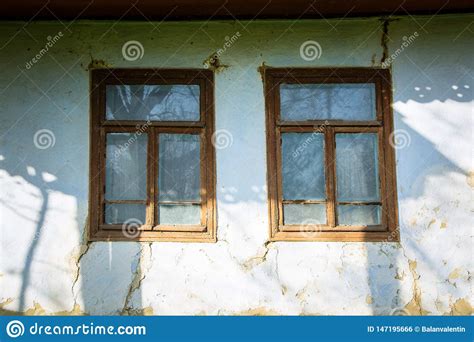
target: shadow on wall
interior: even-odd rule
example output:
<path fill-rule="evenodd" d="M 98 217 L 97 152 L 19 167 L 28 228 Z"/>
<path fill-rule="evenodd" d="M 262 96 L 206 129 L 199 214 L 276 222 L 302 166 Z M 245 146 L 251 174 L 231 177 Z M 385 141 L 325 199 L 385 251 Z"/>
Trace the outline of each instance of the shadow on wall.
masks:
<path fill-rule="evenodd" d="M 455 67 L 441 64 L 433 66 L 427 70 L 423 70 L 412 63 L 395 64 L 392 74 L 394 78 L 394 143 L 397 165 L 397 179 L 399 210 L 399 224 L 401 231 L 401 242 L 394 253 L 398 262 L 390 262 L 389 268 L 408 261 L 408 266 L 402 274 L 395 270 L 395 279 L 386 280 L 376 276 L 381 249 L 368 247 L 369 283 L 374 303 L 374 314 L 390 314 L 417 315 L 455 312 L 449 297 L 449 305 L 440 305 L 436 312 L 425 309 L 423 305 L 429 302 L 424 290 L 430 290 L 429 297 L 433 296 L 437 301 L 448 293 L 453 299 L 458 295 L 467 295 L 456 287 L 456 282 L 448 278 L 448 267 L 468 268 L 471 263 L 469 249 L 469 207 L 463 207 L 463 196 L 469 194 L 469 180 L 472 176 L 470 151 L 473 99 L 473 82 L 467 68 L 461 63 Z M 403 289 L 399 287 L 391 288 L 396 295 L 391 303 L 384 303 L 394 308 L 393 312 L 386 312 L 383 307 L 377 308 L 377 302 L 383 302 L 381 288 L 397 286 L 405 276 L 411 278 L 410 300 L 407 304 L 400 301 Z M 445 220 L 453 220 L 451 229 L 446 236 L 446 224 Z"/>
<path fill-rule="evenodd" d="M 4 229 L 14 227 L 18 230 L 13 234 L 3 231 L 2 236 L 2 258 L 18 260 L 3 269 L 12 282 L 2 284 L 13 288 L 2 290 L 3 303 L 0 304 L 0 314 L 68 314 L 113 313 L 129 314 L 132 297 L 134 307 L 141 307 L 140 289 L 135 288 L 142 275 L 140 245 L 136 243 L 97 243 L 93 245 L 87 242 L 84 222 L 79 222 L 77 217 L 86 217 L 84 188 L 76 184 L 77 174 L 61 157 L 61 152 L 54 149 L 54 144 L 43 139 L 55 139 L 54 135 L 48 138 L 44 137 L 39 140 L 52 145 L 45 151 L 36 147 L 32 139 L 20 139 L 11 131 L 2 137 L 19 153 L 8 153 L 4 147 L 0 159 L 0 177 L 5 188 L 0 199 L 2 218 L 9 217 L 9 222 L 2 222 Z M 116 305 L 124 297 L 123 309 L 119 312 L 112 310 L 99 312 L 97 308 L 106 310 Z M 86 253 L 93 255 L 96 259 L 84 264 L 84 257 Z M 117 284 L 124 293 L 121 299 L 117 297 Z M 67 197 L 74 198 L 73 205 L 68 205 Z M 54 313 L 50 306 L 62 308 Z M 17 289 L 19 293 L 13 294 L 11 290 Z M 69 266 L 64 262 L 69 257 Z M 128 252 L 124 257 L 123 249 Z M 94 255 L 94 251 L 101 251 Z"/>
<path fill-rule="evenodd" d="M 78 172 L 67 163 L 63 163 L 64 155 L 60 149 L 37 149 L 32 140 L 32 127 L 8 130 L 3 136 L 0 170 L 12 189 L 24 188 L 32 202 L 16 202 L 17 190 L 1 195 L 2 212 L 7 212 L 26 224 L 18 226 L 16 220 L 3 224 L 3 229 L 14 227 L 19 231 L 11 242 L 2 240 L 2 248 L 8 244 L 20 244 L 16 246 L 8 246 L 9 250 L 27 248 L 23 254 L 18 254 L 18 267 L 5 272 L 14 274 L 18 272 L 19 283 L 17 296 L 14 301 L 17 312 L 42 313 L 35 305 L 36 297 L 31 294 L 42 293 L 52 304 L 62 300 L 59 293 L 67 290 L 72 300 L 57 304 L 62 306 L 74 303 L 65 309 L 68 314 L 99 313 L 143 314 L 140 308 L 151 303 L 142 303 L 140 283 L 145 274 L 144 259 L 151 253 L 150 244 L 127 243 L 87 243 L 83 220 L 86 216 L 86 183 L 77 185 Z M 421 72 L 415 67 L 395 71 L 397 77 L 394 115 L 401 146 L 396 147 L 398 190 L 398 202 L 411 203 L 417 206 L 425 200 L 427 179 L 446 177 L 449 172 L 466 176 L 473 171 L 468 169 L 459 151 L 469 138 L 472 119 L 473 86 L 471 77 L 460 67 L 453 73 L 450 66 L 440 69 L 439 73 Z M 419 232 L 412 233 L 412 229 L 424 230 L 430 227 L 408 228 L 409 218 L 401 211 L 402 243 L 393 251 L 388 251 L 387 263 L 380 263 L 381 257 L 387 250 L 375 243 L 367 244 L 367 272 L 371 295 L 369 300 L 375 314 L 383 313 L 388 314 L 387 309 L 404 307 L 399 297 L 382 299 L 386 287 L 392 293 L 400 294 L 399 279 L 381 277 L 382 270 L 397 264 L 397 257 L 401 263 L 410 260 L 408 267 L 413 278 L 413 298 L 407 314 L 424 314 L 421 297 L 423 290 L 416 284 L 420 275 L 416 268 L 417 262 L 423 262 L 441 283 L 446 278 L 439 272 L 441 259 L 436 254 L 428 255 L 418 243 Z M 53 272 L 56 268 L 54 257 L 65 258 L 67 253 L 55 255 L 51 250 L 63 244 L 72 249 L 72 269 L 67 269 L 65 278 L 56 281 L 63 284 L 50 293 L 49 286 L 55 282 Z M 242 189 L 239 183 L 232 184 L 231 176 L 225 185 L 239 193 L 238 199 L 230 193 L 219 198 L 224 202 L 251 201 L 258 197 L 262 202 L 266 199 L 259 194 L 266 184 L 255 185 L 251 188 Z M 431 204 L 445 205 L 446 201 L 456 200 L 457 194 L 452 192 L 449 184 L 440 184 L 440 190 Z M 75 199 L 73 207 L 64 214 L 53 197 L 58 194 Z M 48 224 L 48 217 L 69 214 L 75 212 L 74 224 Z M 69 155 L 72 164 L 88 165 L 87 153 Z M 234 160 L 236 173 L 235 179 L 239 179 L 239 157 L 228 156 L 220 160 Z M 66 132 L 56 144 L 67 142 L 67 130 L 75 130 L 74 125 L 64 126 Z M 77 236 L 77 240 L 59 241 L 54 237 L 67 235 Z M 234 148 L 219 153 L 239 153 Z M 74 232 L 64 231 L 76 227 Z M 116 307 L 123 307 L 117 313 Z M 80 308 L 75 304 L 84 303 Z M 85 167 L 80 172 L 88 172 Z M 57 235 L 55 230 L 63 230 Z"/>

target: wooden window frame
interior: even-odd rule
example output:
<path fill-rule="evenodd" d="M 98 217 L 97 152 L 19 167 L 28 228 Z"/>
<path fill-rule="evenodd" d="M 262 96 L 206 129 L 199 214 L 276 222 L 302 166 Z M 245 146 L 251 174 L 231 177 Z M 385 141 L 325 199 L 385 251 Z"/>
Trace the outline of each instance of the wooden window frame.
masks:
<path fill-rule="evenodd" d="M 263 72 L 265 88 L 267 151 L 267 175 L 269 210 L 269 232 L 271 241 L 329 241 L 350 242 L 365 241 L 398 242 L 399 238 L 394 148 L 390 143 L 390 138 L 393 128 L 391 77 L 389 70 L 372 68 L 265 68 Z M 335 134 L 342 132 L 374 132 L 378 134 L 378 154 L 381 212 L 382 210 L 381 225 L 373 226 L 347 226 L 337 225 L 336 203 Z M 281 132 L 314 132 L 324 133 L 325 151 L 326 206 L 327 214 L 327 225 L 283 225 L 283 214 L 281 146 Z M 308 83 L 374 83 L 376 96 L 376 120 L 370 121 L 321 120 L 295 121 L 281 121 L 280 116 L 280 85 L 283 83 L 303 84 Z"/>
<path fill-rule="evenodd" d="M 90 157 L 89 241 L 164 241 L 187 242 L 216 242 L 215 150 L 212 141 L 214 130 L 214 76 L 211 71 L 202 69 L 96 69 L 91 71 L 90 146 Z M 105 200 L 105 169 L 106 133 L 135 132 L 139 130 L 147 134 L 148 141 L 147 166 L 147 195 L 146 204 L 146 222 L 138 228 L 137 236 L 131 237 L 122 233 L 122 224 L 104 224 Z M 200 167 L 201 187 L 201 225 L 175 225 L 169 226 L 157 225 L 157 205 L 158 201 L 157 190 L 158 162 L 158 133 L 180 133 L 200 135 L 200 147 L 201 163 Z M 196 84 L 200 86 L 200 121 L 148 121 L 106 120 L 105 112 L 106 86 L 112 84 Z M 124 201 L 130 203 L 135 201 Z"/>

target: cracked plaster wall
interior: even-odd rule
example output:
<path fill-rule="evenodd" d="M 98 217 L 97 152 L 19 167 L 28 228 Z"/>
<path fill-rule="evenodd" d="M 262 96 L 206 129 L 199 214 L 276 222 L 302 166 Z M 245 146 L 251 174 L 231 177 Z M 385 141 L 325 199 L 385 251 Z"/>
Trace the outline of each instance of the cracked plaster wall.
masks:
<path fill-rule="evenodd" d="M 471 14 L 433 17 L 398 18 L 389 22 L 377 19 L 302 21 L 125 23 L 82 21 L 66 26 L 54 22 L 0 23 L 0 40 L 0 88 L 1 142 L 0 172 L 1 192 L 0 310 L 4 313 L 47 314 L 349 314 L 470 314 L 472 310 L 471 274 L 472 270 L 472 130 L 473 78 Z M 258 66 L 380 66 L 416 30 L 420 36 L 392 62 L 395 127 L 409 133 L 410 145 L 396 151 L 401 243 L 267 243 L 268 235 L 263 87 Z M 87 219 L 88 163 L 89 66 L 198 68 L 238 30 L 240 38 L 218 58 L 223 67 L 216 71 L 216 129 L 226 129 L 233 134 L 233 145 L 217 152 L 218 243 L 212 244 L 171 243 L 86 243 L 84 232 Z M 121 46 L 129 40 L 139 40 L 144 47 L 144 58 L 132 63 L 122 59 Z M 299 47 L 305 40 L 317 40 L 322 48 L 322 56 L 311 63 L 300 58 Z M 45 150 L 36 149 L 32 141 L 35 131 L 47 128 L 55 134 L 55 146 Z M 60 41 L 28 71 L 24 66 L 58 30 L 64 33 Z"/>

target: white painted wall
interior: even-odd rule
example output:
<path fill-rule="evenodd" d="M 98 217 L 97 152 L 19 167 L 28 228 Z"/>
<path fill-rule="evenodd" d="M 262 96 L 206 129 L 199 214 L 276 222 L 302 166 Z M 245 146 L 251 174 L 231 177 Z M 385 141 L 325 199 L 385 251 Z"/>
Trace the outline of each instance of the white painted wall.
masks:
<path fill-rule="evenodd" d="M 410 143 L 396 151 L 401 235 L 401 243 L 303 243 L 281 242 L 264 245 L 268 238 L 263 84 L 257 69 L 262 63 L 272 67 L 379 66 L 382 55 L 382 22 L 377 19 L 290 21 L 142 23 L 122 22 L 4 22 L 0 24 L 0 189 L 0 310 L 30 313 L 153 314 L 389 314 L 393 313 L 470 314 L 472 310 L 471 274 L 472 270 L 472 192 L 474 178 L 472 161 L 473 71 L 471 14 L 429 17 L 399 18 L 388 25 L 388 53 L 393 54 L 409 36 L 417 32 L 419 36 L 392 62 L 395 127 Z M 124 67 L 202 68 L 204 60 L 239 31 L 241 37 L 219 57 L 222 64 L 229 65 L 216 74 L 216 129 L 227 129 L 233 136 L 232 146 L 217 151 L 218 242 L 214 244 L 169 243 L 95 243 L 85 246 L 84 232 L 87 219 L 88 173 L 89 64 Z M 143 59 L 127 62 L 122 55 L 122 45 L 130 40 L 139 40 L 145 49 Z M 323 47 L 320 59 L 305 61 L 299 55 L 300 45 L 307 40 L 315 40 Z M 36 149 L 33 135 L 42 128 L 53 132 L 56 144 L 46 149 Z M 60 31 L 63 37 L 28 69 L 26 64 Z"/>

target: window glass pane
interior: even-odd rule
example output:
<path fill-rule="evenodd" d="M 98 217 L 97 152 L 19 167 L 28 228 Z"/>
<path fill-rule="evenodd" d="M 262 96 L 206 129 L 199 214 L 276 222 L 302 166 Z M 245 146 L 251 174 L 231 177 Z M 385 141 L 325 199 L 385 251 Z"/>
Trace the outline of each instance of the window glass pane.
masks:
<path fill-rule="evenodd" d="M 376 133 L 367 133 L 345 134 L 336 134 L 336 149 L 337 201 L 379 201 L 379 183 L 378 160 L 378 142 Z"/>
<path fill-rule="evenodd" d="M 129 200 L 146 199 L 146 180 L 147 172 L 146 168 L 147 152 L 147 134 L 129 133 L 109 133 L 106 137 L 106 175 L 105 198 L 111 200 Z"/>
<path fill-rule="evenodd" d="M 282 156 L 283 198 L 292 200 L 299 199 L 307 199 L 322 200 L 326 199 L 325 190 L 324 159 L 324 143 L 323 134 L 317 133 L 282 133 Z"/>
<path fill-rule="evenodd" d="M 201 208 L 199 204 L 193 205 L 165 205 L 161 204 L 163 205 L 159 205 L 159 224 L 164 225 L 199 225 L 200 223 Z"/>
<path fill-rule="evenodd" d="M 198 135 L 184 134 L 159 134 L 159 164 L 158 183 L 159 201 L 200 201 L 200 138 Z"/>
<path fill-rule="evenodd" d="M 370 83 L 363 83 L 359 84 L 281 84 L 280 89 L 280 95 L 281 107 L 280 105 L 281 118 L 286 121 L 329 120 L 375 120 L 375 85 Z"/>
<path fill-rule="evenodd" d="M 129 222 L 132 224 L 145 224 L 146 206 L 143 204 L 106 204 L 105 209 L 105 224 L 121 224 L 125 222 Z"/>
<path fill-rule="evenodd" d="M 284 218 L 284 224 L 301 224 L 305 225 L 318 224 L 326 224 L 326 204 L 283 204 Z"/>
<path fill-rule="evenodd" d="M 381 224 L 380 217 L 380 205 L 338 205 L 338 225 L 377 225 Z"/>
<path fill-rule="evenodd" d="M 106 116 L 107 120 L 139 120 L 162 121 L 199 121 L 200 115 L 199 102 L 200 92 L 199 85 L 106 85 Z"/>

